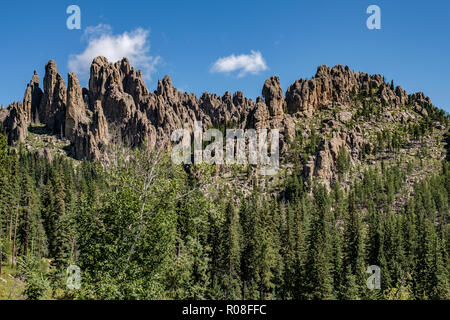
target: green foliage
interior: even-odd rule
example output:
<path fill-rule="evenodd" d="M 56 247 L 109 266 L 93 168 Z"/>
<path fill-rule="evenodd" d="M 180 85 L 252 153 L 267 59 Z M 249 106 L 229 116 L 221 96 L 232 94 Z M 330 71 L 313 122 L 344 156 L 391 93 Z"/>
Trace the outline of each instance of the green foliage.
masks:
<path fill-rule="evenodd" d="M 329 190 L 317 181 L 305 180 L 302 163 L 298 162 L 283 178 L 275 191 L 255 180 L 249 194 L 244 194 L 220 184 L 206 185 L 214 167 L 185 167 L 172 164 L 167 154 L 143 149 L 128 150 L 119 147 L 111 150 L 111 164 L 105 167 L 84 161 L 77 163 L 58 156 L 52 161 L 37 158 L 25 151 L 11 152 L 4 137 L 0 136 L 0 254 L 8 270 L 18 262 L 20 277 L 26 282 L 23 295 L 29 299 L 59 298 L 74 299 L 383 299 L 449 299 L 449 252 L 450 164 L 443 160 L 441 171 L 417 183 L 410 195 L 403 196 L 405 183 L 414 167 L 384 162 L 358 173 L 362 176 L 343 188 L 337 180 Z M 398 149 L 407 130 L 398 129 L 391 132 L 381 131 L 375 149 Z M 295 143 L 300 145 L 296 155 L 300 157 L 316 152 L 322 140 L 313 128 L 310 138 L 297 137 Z M 66 269 L 70 264 L 81 267 L 82 285 L 80 290 L 69 290 L 66 286 Z M 381 290 L 369 291 L 366 286 L 366 267 L 377 264 L 381 270 Z M 345 147 L 340 149 L 336 164 L 339 175 L 346 175 L 350 168 L 350 157 Z"/>
<path fill-rule="evenodd" d="M 28 257 L 19 260 L 19 269 L 21 273 L 23 273 L 25 280 L 25 288 L 23 294 L 27 300 L 40 300 L 45 298 L 47 292 L 50 288 L 50 283 L 46 275 L 48 267 L 46 263 L 39 259 L 34 257 Z"/>
<path fill-rule="evenodd" d="M 341 177 L 349 171 L 350 167 L 350 156 L 347 151 L 346 147 L 341 147 L 339 151 L 338 156 L 336 160 L 336 167 L 339 177 Z"/>

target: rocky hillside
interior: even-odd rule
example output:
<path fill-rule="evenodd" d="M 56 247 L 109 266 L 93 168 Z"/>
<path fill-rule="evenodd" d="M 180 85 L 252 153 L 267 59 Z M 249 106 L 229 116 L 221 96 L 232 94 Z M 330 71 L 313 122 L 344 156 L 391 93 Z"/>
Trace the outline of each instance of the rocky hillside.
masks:
<path fill-rule="evenodd" d="M 344 178 L 350 169 L 358 171 L 362 167 L 391 159 L 408 161 L 407 156 L 418 159 L 425 150 L 428 158 L 438 161 L 445 156 L 445 136 L 448 130 L 448 116 L 441 110 L 434 107 L 429 98 L 422 93 L 407 94 L 401 87 L 385 81 L 383 76 L 350 71 L 350 67 L 338 65 L 334 67 L 320 66 L 312 79 L 300 79 L 291 84 L 284 95 L 278 77 L 272 77 L 266 80 L 262 89 L 262 96 L 253 101 L 238 91 L 233 94 L 226 92 L 222 97 L 211 93 L 203 93 L 199 99 L 196 95 L 178 91 L 168 76 L 158 82 L 157 90 L 151 93 L 145 85 L 140 71 L 134 69 L 126 58 L 111 64 L 105 57 L 96 57 L 91 65 L 89 88 L 82 88 L 75 74 L 69 72 L 67 86 L 54 61 L 50 61 L 46 65 L 42 91 L 39 78 L 35 71 L 25 91 L 23 102 L 15 102 L 0 110 L 0 118 L 11 145 L 18 142 L 27 144 L 29 149 L 37 149 L 42 156 L 49 154 L 48 145 L 59 147 L 75 159 L 107 159 L 106 146 L 120 140 L 132 148 L 146 142 L 152 147 L 166 147 L 173 130 L 183 127 L 192 131 L 194 121 L 201 120 L 205 128 L 230 126 L 245 128 L 279 128 L 282 141 L 282 157 L 285 168 L 291 168 L 293 163 L 301 163 L 305 178 L 321 177 L 328 186 L 336 180 Z M 30 145 L 30 141 L 40 135 L 44 133 L 46 144 Z"/>

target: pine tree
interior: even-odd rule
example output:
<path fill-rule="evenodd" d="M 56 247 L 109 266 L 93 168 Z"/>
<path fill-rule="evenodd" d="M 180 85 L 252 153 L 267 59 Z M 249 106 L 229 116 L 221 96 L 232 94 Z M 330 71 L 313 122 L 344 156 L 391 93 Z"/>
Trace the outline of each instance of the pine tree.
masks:
<path fill-rule="evenodd" d="M 311 299 L 334 299 L 333 288 L 333 283 L 331 259 L 331 246 L 330 231 L 331 229 L 330 204 L 326 188 L 322 185 L 314 186 L 313 192 L 314 198 L 314 214 L 308 239 L 308 252 L 306 269 L 309 279 L 309 283 L 308 294 Z"/>
<path fill-rule="evenodd" d="M 3 254 L 3 249 L 5 241 L 3 228 L 5 222 L 7 202 L 6 204 L 6 192 L 8 177 L 8 170 L 7 168 L 9 155 L 8 154 L 8 150 L 7 141 L 6 137 L 2 134 L 0 134 L 0 193 L 2 196 L 0 199 L 0 278 L 2 274 Z"/>
<path fill-rule="evenodd" d="M 365 268 L 364 261 L 364 246 L 363 248 L 364 241 L 362 231 L 362 223 L 354 204 L 355 203 L 354 199 L 355 195 L 350 191 L 349 200 L 349 205 L 348 212 L 345 219 L 344 232 L 343 264 L 346 271 L 346 280 L 356 281 L 356 283 L 344 283 L 345 291 L 350 290 L 351 285 L 352 286 L 360 289 L 357 291 L 361 292 L 365 284 L 364 277 Z"/>
<path fill-rule="evenodd" d="M 281 299 L 300 299 L 304 296 L 305 272 L 306 243 L 305 238 L 306 226 L 304 206 L 304 197 L 301 198 L 303 199 L 295 201 L 293 205 L 289 203 L 286 204 L 285 214 L 286 218 L 284 222 L 283 235 L 281 250 L 283 258 L 284 271 L 283 280 L 283 291 L 281 294 Z"/>
<path fill-rule="evenodd" d="M 241 259 L 242 285 L 242 299 L 259 299 L 258 285 L 259 281 L 259 275 L 257 272 L 257 267 L 256 263 L 257 259 L 257 225 L 256 225 L 260 201 L 258 193 L 259 189 L 255 189 L 248 199 L 244 200 L 241 206 L 239 215 L 243 232 L 243 242 Z"/>
<path fill-rule="evenodd" d="M 405 272 L 412 273 L 416 268 L 416 264 L 417 260 L 416 256 L 417 248 L 417 227 L 416 229 L 417 221 L 416 216 L 412 208 L 412 202 L 409 202 L 406 208 L 404 216 L 402 220 L 403 224 L 402 226 L 403 246 L 404 255 L 405 263 Z"/>
<path fill-rule="evenodd" d="M 66 213 L 65 192 L 65 188 L 60 168 L 57 168 L 52 179 L 52 193 L 54 197 L 49 214 L 49 223 L 50 227 L 49 238 L 49 253 L 54 259 L 54 264 L 58 269 L 67 266 L 70 250 L 70 244 L 71 240 L 70 237 L 68 216 Z"/>
<path fill-rule="evenodd" d="M 385 255 L 385 250 L 384 246 L 385 240 L 385 234 L 384 225 L 382 221 L 382 215 L 379 211 L 375 209 L 374 203 L 370 199 L 368 206 L 368 212 L 369 226 L 366 249 L 367 261 L 368 265 L 376 265 L 380 267 L 381 271 L 381 288 L 385 289 L 387 283 L 390 283 L 389 273 L 384 271 L 387 270 L 387 265 Z"/>
<path fill-rule="evenodd" d="M 241 237 L 242 231 L 240 226 L 238 213 L 231 201 L 228 201 L 225 207 L 225 218 L 221 236 L 221 254 L 220 261 L 222 266 L 221 275 L 222 281 L 221 279 L 225 299 L 234 299 L 232 300 L 240 299 L 242 290 L 241 287 L 240 274 L 241 252 Z"/>
<path fill-rule="evenodd" d="M 424 220 L 420 230 L 418 250 L 418 262 L 415 274 L 415 280 L 416 284 L 414 292 L 417 299 L 435 299 L 440 297 L 443 298 L 448 294 L 448 283 L 446 278 L 440 248 L 440 244 L 436 232 L 432 223 L 428 220 Z"/>
<path fill-rule="evenodd" d="M 350 265 L 347 265 L 345 273 L 344 283 L 345 285 L 342 291 L 341 299 L 346 300 L 359 300 L 360 298 L 360 285 L 358 285 L 358 281 L 356 276 L 354 274 Z"/>
<path fill-rule="evenodd" d="M 398 222 L 399 218 L 390 210 L 384 220 L 384 242 L 383 246 L 385 251 L 386 267 L 383 271 L 386 276 L 385 281 L 386 287 L 390 288 L 397 287 L 401 281 L 406 270 L 405 270 L 403 246 L 401 227 L 401 223 Z"/>

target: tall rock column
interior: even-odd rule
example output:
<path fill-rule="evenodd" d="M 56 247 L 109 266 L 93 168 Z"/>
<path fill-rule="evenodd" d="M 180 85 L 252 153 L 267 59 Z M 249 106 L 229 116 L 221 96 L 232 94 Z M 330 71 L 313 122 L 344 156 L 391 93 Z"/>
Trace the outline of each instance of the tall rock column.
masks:
<path fill-rule="evenodd" d="M 28 126 L 29 122 L 27 120 L 29 115 L 26 111 L 22 103 L 14 102 L 7 107 L 8 113 L 5 119 L 3 124 L 6 131 L 7 132 L 8 142 L 11 146 L 14 142 L 18 141 L 24 143 L 28 133 Z"/>
<path fill-rule="evenodd" d="M 74 136 L 75 131 L 80 123 L 87 124 L 86 109 L 85 103 L 83 98 L 82 89 L 79 83 L 77 76 L 72 73 L 68 73 L 68 81 L 67 96 L 65 118 L 65 129 L 64 133 L 67 138 L 72 141 Z"/>
<path fill-rule="evenodd" d="M 265 102 L 269 109 L 270 115 L 271 116 L 279 117 L 283 117 L 284 113 L 285 102 L 280 84 L 280 81 L 278 77 L 274 76 L 266 80 L 263 87 L 262 92 Z"/>
<path fill-rule="evenodd" d="M 50 60 L 45 67 L 45 73 L 43 85 L 44 87 L 44 93 L 39 110 L 39 117 L 41 122 L 45 124 L 55 133 L 64 134 L 64 128 L 66 105 L 66 89 L 64 80 L 58 72 L 56 64 L 53 60 Z"/>
<path fill-rule="evenodd" d="M 39 123 L 39 109 L 43 94 L 42 90 L 39 87 L 39 77 L 36 71 L 34 71 L 34 74 L 30 82 L 27 86 L 24 97 L 23 101 L 23 105 L 25 110 L 27 114 L 27 123 Z"/>

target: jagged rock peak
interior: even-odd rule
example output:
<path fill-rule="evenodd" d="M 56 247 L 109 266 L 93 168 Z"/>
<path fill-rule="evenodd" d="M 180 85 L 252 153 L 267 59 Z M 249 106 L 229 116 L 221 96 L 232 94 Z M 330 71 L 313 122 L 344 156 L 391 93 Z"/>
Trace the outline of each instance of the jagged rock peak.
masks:
<path fill-rule="evenodd" d="M 114 84 L 119 85 L 123 91 L 119 70 L 103 56 L 99 56 L 94 59 L 91 65 L 90 72 L 89 86 L 89 90 L 93 98 L 93 101 L 100 99 L 104 96 L 108 88 Z"/>
<path fill-rule="evenodd" d="M 100 56 L 93 59 L 90 71 L 89 89 L 81 88 L 77 76 L 71 72 L 68 76 L 67 90 L 63 79 L 58 72 L 56 63 L 52 60 L 47 63 L 43 82 L 44 92 L 39 88 L 39 77 L 35 71 L 24 95 L 23 104 L 13 104 L 8 109 L 8 115 L 0 114 L 11 142 L 25 140 L 29 123 L 40 122 L 46 124 L 54 133 L 63 135 L 71 141 L 73 154 L 77 159 L 97 159 L 103 156 L 102 148 L 120 138 L 130 146 L 136 146 L 146 141 L 151 145 L 161 146 L 167 143 L 173 130 L 182 127 L 193 130 L 195 121 L 202 121 L 205 127 L 218 126 L 232 123 L 241 128 L 279 128 L 282 136 L 295 137 L 296 116 L 311 115 L 320 108 L 338 105 L 351 106 L 357 94 L 371 91 L 379 103 L 390 105 L 418 104 L 417 110 L 423 115 L 427 112 L 423 105 L 431 102 L 422 92 L 410 96 L 401 88 L 387 84 L 381 75 L 369 75 L 365 73 L 352 72 L 348 66 L 337 65 L 331 68 L 325 65 L 319 66 L 314 78 L 297 80 L 288 88 L 284 97 L 279 78 L 275 76 L 266 79 L 261 92 L 264 100 L 260 97 L 254 101 L 245 97 L 239 90 L 233 94 L 227 91 L 222 96 L 212 93 L 203 93 L 199 98 L 194 94 L 182 93 L 175 88 L 170 77 L 166 76 L 158 81 L 157 89 L 152 93 L 148 91 L 142 79 L 142 73 L 131 66 L 127 58 L 111 63 L 107 58 Z M 334 154 L 336 148 L 330 148 Z"/>
<path fill-rule="evenodd" d="M 94 59 L 90 69 L 89 90 L 92 102 L 104 98 L 108 90 L 115 90 L 119 92 L 130 94 L 133 98 L 136 105 L 138 105 L 145 100 L 149 93 L 143 81 L 141 71 L 137 71 L 132 67 L 131 67 L 128 59 L 124 58 L 121 60 L 114 63 L 109 62 L 106 57 L 99 56 Z"/>
<path fill-rule="evenodd" d="M 35 69 L 34 72 L 29 84 L 28 84 L 24 95 L 23 104 L 27 114 L 27 123 L 39 123 L 39 109 L 41 102 L 43 94 L 42 90 L 39 87 L 39 77 Z"/>
<path fill-rule="evenodd" d="M 66 91 L 65 82 L 61 75 L 58 72 L 56 62 L 50 59 L 45 68 L 45 72 L 43 84 L 44 90 L 44 94 L 41 101 L 39 109 L 39 117 L 40 121 L 48 126 L 54 133 L 63 134 L 64 130 L 64 123 L 66 104 Z"/>
<path fill-rule="evenodd" d="M 54 60 L 50 60 L 46 65 L 45 68 L 44 83 L 43 81 L 44 92 L 51 92 L 54 88 L 55 83 L 56 81 L 60 81 L 64 82 L 63 78 L 62 78 L 58 72 L 56 63 Z"/>
<path fill-rule="evenodd" d="M 72 140 L 77 128 L 80 123 L 87 124 L 86 113 L 86 108 L 85 103 L 83 97 L 82 89 L 79 83 L 77 76 L 73 73 L 68 73 L 68 80 L 67 97 L 65 119 L 65 135 L 68 139 Z"/>
<path fill-rule="evenodd" d="M 170 76 L 166 75 L 162 80 L 160 79 L 159 78 L 157 87 L 156 94 L 162 96 L 172 96 L 176 90 L 174 87 L 171 79 Z"/>
<path fill-rule="evenodd" d="M 287 111 L 291 114 L 300 112 L 310 116 L 315 110 L 334 104 L 350 104 L 356 94 L 362 91 L 366 92 L 370 95 L 376 95 L 380 102 L 386 105 L 397 106 L 409 103 L 415 105 L 430 101 L 422 96 L 417 94 L 408 97 L 406 93 L 401 87 L 393 88 L 385 82 L 385 78 L 380 74 L 369 75 L 366 73 L 352 72 L 348 66 L 338 65 L 331 68 L 325 65 L 318 67 L 315 76 L 310 79 L 300 79 L 296 81 L 290 86 L 286 92 Z"/>
<path fill-rule="evenodd" d="M 98 65 L 102 65 L 109 64 L 109 62 L 107 58 L 103 56 L 98 56 L 93 59 L 92 65 L 96 64 Z"/>
<path fill-rule="evenodd" d="M 284 112 L 284 107 L 285 103 L 283 95 L 283 91 L 282 91 L 279 78 L 277 76 L 273 76 L 266 80 L 262 90 L 262 94 L 265 100 L 266 105 L 268 106 L 269 110 L 271 116 L 283 116 Z"/>
<path fill-rule="evenodd" d="M 35 85 L 39 86 L 39 77 L 36 70 L 33 71 L 33 76 L 30 82 L 30 85 Z"/>
<path fill-rule="evenodd" d="M 7 108 L 8 113 L 5 119 L 3 124 L 7 134 L 8 139 L 8 143 L 11 144 L 16 141 L 24 142 L 27 136 L 28 131 L 28 115 L 22 103 L 16 102 L 12 102 Z"/>

